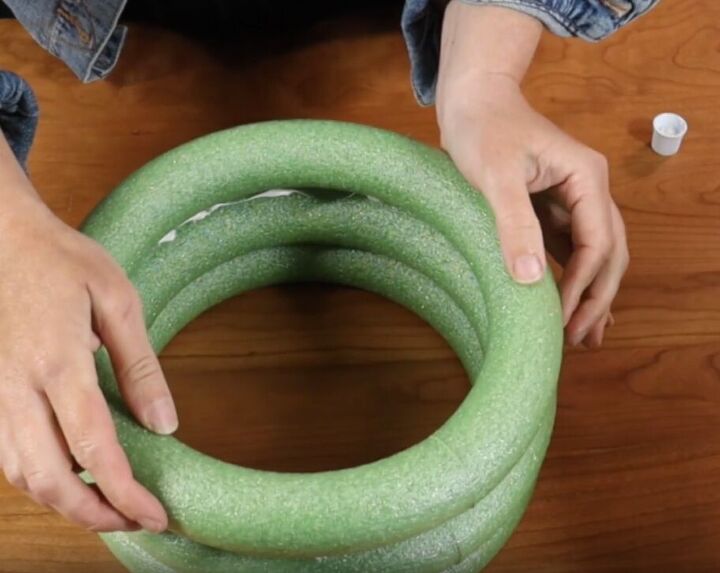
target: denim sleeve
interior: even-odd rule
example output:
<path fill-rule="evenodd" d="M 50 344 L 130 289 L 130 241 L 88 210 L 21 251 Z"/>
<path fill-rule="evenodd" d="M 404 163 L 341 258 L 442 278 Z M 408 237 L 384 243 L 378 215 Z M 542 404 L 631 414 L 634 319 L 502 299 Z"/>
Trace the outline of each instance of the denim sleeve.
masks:
<path fill-rule="evenodd" d="M 118 24 L 127 0 L 0 0 L 5 3 L 18 20 L 38 43 L 52 54 L 60 59 L 84 82 L 90 82 L 105 77 L 115 67 L 127 33 L 127 28 Z"/>
<path fill-rule="evenodd" d="M 657 4 L 660 0 L 460 0 L 464 3 L 475 5 L 493 5 L 518 10 L 539 19 L 551 32 L 561 36 L 574 36 L 593 42 L 600 41 Z M 441 29 L 445 2 L 430 0 L 406 0 L 402 16 L 401 25 L 410 57 L 412 84 L 418 103 L 428 106 L 434 102 L 439 60 Z"/>
<path fill-rule="evenodd" d="M 39 110 L 33 91 L 23 79 L 14 73 L 0 70 L 0 127 L 11 149 L 21 164 L 25 166 L 37 125 Z"/>

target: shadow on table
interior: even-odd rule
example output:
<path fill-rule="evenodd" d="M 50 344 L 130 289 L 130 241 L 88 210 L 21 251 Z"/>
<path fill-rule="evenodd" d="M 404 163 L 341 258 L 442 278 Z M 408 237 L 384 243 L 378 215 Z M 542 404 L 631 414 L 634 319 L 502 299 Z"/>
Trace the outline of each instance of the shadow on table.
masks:
<path fill-rule="evenodd" d="M 650 147 L 650 143 L 652 136 L 652 126 L 648 118 L 644 117 L 633 118 L 628 124 L 627 131 L 633 138 L 644 145 L 625 155 L 623 161 L 624 163 L 623 168 L 636 179 L 644 178 L 650 176 L 662 165 L 664 158 L 654 153 Z"/>

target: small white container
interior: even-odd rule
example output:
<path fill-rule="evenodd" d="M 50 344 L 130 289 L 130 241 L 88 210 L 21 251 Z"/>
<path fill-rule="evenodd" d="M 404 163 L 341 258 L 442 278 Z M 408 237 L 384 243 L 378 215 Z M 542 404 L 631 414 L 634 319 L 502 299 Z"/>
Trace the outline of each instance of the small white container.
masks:
<path fill-rule="evenodd" d="M 653 123 L 652 149 L 660 155 L 669 156 L 676 154 L 688 129 L 688 124 L 684 118 L 674 113 L 661 113 L 654 118 Z"/>

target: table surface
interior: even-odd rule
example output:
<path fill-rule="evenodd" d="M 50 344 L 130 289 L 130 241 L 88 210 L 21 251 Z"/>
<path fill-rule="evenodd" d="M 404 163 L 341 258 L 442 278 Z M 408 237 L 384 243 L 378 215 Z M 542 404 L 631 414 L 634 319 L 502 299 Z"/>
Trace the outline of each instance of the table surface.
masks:
<path fill-rule="evenodd" d="M 614 309 L 617 322 L 599 351 L 566 350 L 555 434 L 532 501 L 521 525 L 488 572 L 695 572 L 720 570 L 720 71 L 720 6 L 715 0 L 668 2 L 609 40 L 596 45 L 545 35 L 525 88 L 534 105 L 573 135 L 608 155 L 612 190 L 627 223 L 632 261 Z M 404 309 L 367 293 L 333 286 L 273 287 L 233 298 L 196 319 L 162 352 L 162 362 L 177 399 L 181 421 L 180 439 L 214 456 L 252 467 L 288 471 L 313 471 L 352 466 L 392 454 L 428 436 L 454 411 L 468 390 L 468 381 L 452 352 L 428 326 Z M 82 86 L 61 63 L 39 49 L 15 22 L 0 21 L 0 67 L 24 74 L 37 91 L 43 114 L 30 166 L 35 185 L 56 214 L 77 226 L 97 202 L 128 174 L 160 153 L 190 139 L 228 126 L 266 119 L 299 117 L 334 118 L 381 126 L 433 144 L 439 141 L 433 110 L 417 106 L 410 91 L 407 60 L 393 7 L 390 14 L 366 14 L 317 24 L 283 39 L 248 37 L 219 56 L 217 49 L 167 31 L 134 26 L 119 67 L 107 81 Z M 95 536 L 72 526 L 1 482 L 0 487 L 0 572 L 122 572 Z M 670 109 L 687 117 L 690 131 L 680 155 L 665 160 L 648 149 L 652 116 Z"/>

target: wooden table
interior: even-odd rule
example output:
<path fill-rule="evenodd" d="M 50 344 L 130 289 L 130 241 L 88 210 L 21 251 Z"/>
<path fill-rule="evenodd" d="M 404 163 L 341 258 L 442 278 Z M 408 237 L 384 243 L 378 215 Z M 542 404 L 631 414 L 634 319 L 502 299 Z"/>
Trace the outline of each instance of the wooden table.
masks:
<path fill-rule="evenodd" d="M 610 161 L 612 190 L 628 225 L 632 262 L 614 310 L 617 322 L 600 351 L 568 350 L 564 362 L 555 435 L 531 505 L 518 531 L 488 570 L 494 572 L 707 572 L 720 570 L 720 152 L 720 7 L 714 0 L 665 1 L 652 13 L 598 46 L 546 35 L 525 87 L 534 104 L 565 129 L 607 155 Z M 179 405 L 182 439 L 214 456 L 253 467 L 292 471 L 347 467 L 386 456 L 426 437 L 452 413 L 468 390 L 466 377 L 446 344 L 415 316 L 375 296 L 344 288 L 306 287 L 271 288 L 237 297 L 210 311 L 186 328 L 163 353 L 162 360 Z M 0 21 L 0 67 L 18 71 L 35 86 L 44 113 L 30 166 L 36 186 L 58 216 L 75 226 L 125 176 L 158 154 L 196 136 L 229 126 L 264 119 L 298 117 L 333 118 L 378 125 L 436 145 L 438 137 L 432 109 L 418 108 L 410 92 L 406 54 L 395 23 L 397 5 L 391 14 L 321 23 L 289 39 L 246 39 L 234 56 L 219 57 L 213 49 L 168 32 L 134 27 L 119 67 L 107 81 L 82 86 L 62 64 L 38 48 L 15 22 Z M 0 572 L 122 572 L 95 536 L 79 530 L 2 483 L 0 487 Z M 648 148 L 652 115 L 666 109 L 682 113 L 690 123 L 689 135 L 679 156 L 663 160 Z"/>

